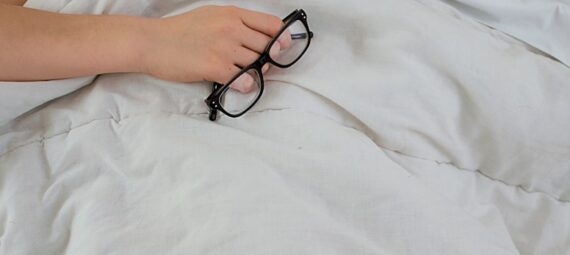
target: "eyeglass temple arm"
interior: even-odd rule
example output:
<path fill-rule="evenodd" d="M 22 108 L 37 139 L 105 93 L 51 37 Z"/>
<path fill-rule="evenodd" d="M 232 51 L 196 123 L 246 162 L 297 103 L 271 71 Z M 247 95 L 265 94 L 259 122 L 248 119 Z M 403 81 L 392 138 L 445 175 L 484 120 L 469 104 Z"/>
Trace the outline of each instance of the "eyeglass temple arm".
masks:
<path fill-rule="evenodd" d="M 291 34 L 291 38 L 292 40 L 305 39 L 307 38 L 307 35 L 311 38 L 313 38 L 313 32 L 309 32 L 308 35 L 307 33 L 303 33 Z"/>

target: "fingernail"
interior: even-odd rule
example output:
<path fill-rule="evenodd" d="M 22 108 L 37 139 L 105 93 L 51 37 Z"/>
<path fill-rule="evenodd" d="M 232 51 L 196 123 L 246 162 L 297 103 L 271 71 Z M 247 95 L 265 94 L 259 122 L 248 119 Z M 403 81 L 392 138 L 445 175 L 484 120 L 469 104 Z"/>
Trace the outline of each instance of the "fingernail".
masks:
<path fill-rule="evenodd" d="M 270 52 L 270 54 L 271 58 L 276 59 L 278 57 L 281 50 L 281 47 L 279 41 L 278 41 L 271 47 Z"/>
<path fill-rule="evenodd" d="M 288 31 L 290 30 L 285 30 L 282 34 L 278 39 L 278 41 L 282 50 L 289 48 L 292 42 L 291 35 L 292 34 Z"/>
<path fill-rule="evenodd" d="M 230 87 L 235 90 L 236 90 L 242 93 L 247 93 L 251 91 L 253 87 L 253 79 L 249 74 L 245 74 L 241 76 L 236 80 L 234 81 Z"/>

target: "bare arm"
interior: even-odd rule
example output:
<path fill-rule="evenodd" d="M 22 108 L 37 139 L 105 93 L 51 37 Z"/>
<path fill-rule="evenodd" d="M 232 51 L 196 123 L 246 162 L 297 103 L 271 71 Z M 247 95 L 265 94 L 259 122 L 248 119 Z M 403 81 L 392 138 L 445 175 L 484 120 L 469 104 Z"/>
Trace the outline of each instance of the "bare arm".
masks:
<path fill-rule="evenodd" d="M 57 14 L 8 5 L 0 5 L 0 56 L 0 80 L 34 80 L 53 79 L 112 72 L 133 72 L 140 71 L 139 66 L 143 42 L 147 41 L 145 30 L 147 26 L 144 18 L 113 16 L 89 16 Z"/>
<path fill-rule="evenodd" d="M 243 66 L 254 61 L 262 51 L 273 35 L 278 32 L 282 24 L 279 18 L 269 15 L 232 7 L 204 7 L 179 16 L 163 19 L 151 19 L 140 17 L 113 16 L 70 15 L 52 13 L 3 4 L 0 5 L 0 80 L 10 80 L 14 81 L 55 79 L 104 73 L 127 72 L 144 72 L 164 79 L 187 82 L 207 80 L 225 83 L 239 70 L 237 66 Z"/>
<path fill-rule="evenodd" d="M 5 4 L 15 5 L 22 6 L 26 3 L 26 0 L 0 0 L 0 4 L 4 3 Z"/>

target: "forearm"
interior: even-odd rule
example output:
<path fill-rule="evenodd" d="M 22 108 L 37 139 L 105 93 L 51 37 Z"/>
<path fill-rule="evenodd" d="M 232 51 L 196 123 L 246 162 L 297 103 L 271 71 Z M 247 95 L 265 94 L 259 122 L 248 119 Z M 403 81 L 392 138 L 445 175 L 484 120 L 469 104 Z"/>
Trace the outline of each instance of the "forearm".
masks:
<path fill-rule="evenodd" d="M 70 15 L 58 14 L 0 4 L 0 69 L 0 80 L 8 80 L 15 81 L 57 79 L 104 73 L 127 72 L 142 72 L 140 64 L 145 50 L 146 44 L 152 35 L 153 21 L 139 17 Z"/>
<path fill-rule="evenodd" d="M 106 73 L 129 72 L 142 72 L 162 79 L 181 82 L 212 81 L 223 83 L 227 82 L 239 72 L 241 67 L 249 66 L 264 52 L 267 45 L 280 30 L 284 22 L 275 16 L 230 6 L 204 6 L 179 15 L 161 19 L 154 19 L 139 17 L 73 15 L 57 14 L 3 4 L 8 0 L 0 0 L 0 81 L 23 81 L 57 79 Z"/>
<path fill-rule="evenodd" d="M 4 3 L 5 4 L 15 5 L 19 6 L 23 6 L 26 2 L 26 0 L 0 0 L 0 4 Z"/>

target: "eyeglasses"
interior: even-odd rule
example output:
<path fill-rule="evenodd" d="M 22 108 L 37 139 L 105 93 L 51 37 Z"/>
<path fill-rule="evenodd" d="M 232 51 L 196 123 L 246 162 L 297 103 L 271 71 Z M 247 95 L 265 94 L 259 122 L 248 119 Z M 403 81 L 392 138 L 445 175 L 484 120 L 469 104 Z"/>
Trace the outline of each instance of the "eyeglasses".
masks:
<path fill-rule="evenodd" d="M 297 62 L 304 54 L 308 48 L 313 34 L 310 30 L 307 23 L 307 16 L 304 10 L 300 9 L 293 12 L 283 19 L 284 25 L 278 34 L 270 42 L 259 58 L 252 64 L 244 68 L 226 84 L 214 83 L 212 93 L 204 100 L 210 110 L 209 119 L 214 122 L 217 118 L 217 114 L 218 110 L 230 117 L 235 118 L 242 116 L 254 106 L 260 98 L 264 89 L 264 80 L 262 72 L 262 68 L 267 62 L 281 68 L 288 68 Z M 236 83 L 248 84 L 252 86 L 247 93 L 241 93 L 229 88 Z M 277 41 L 285 36 L 290 38 L 290 45 L 283 46 Z M 269 54 L 277 50 L 280 53 L 274 58 Z"/>

